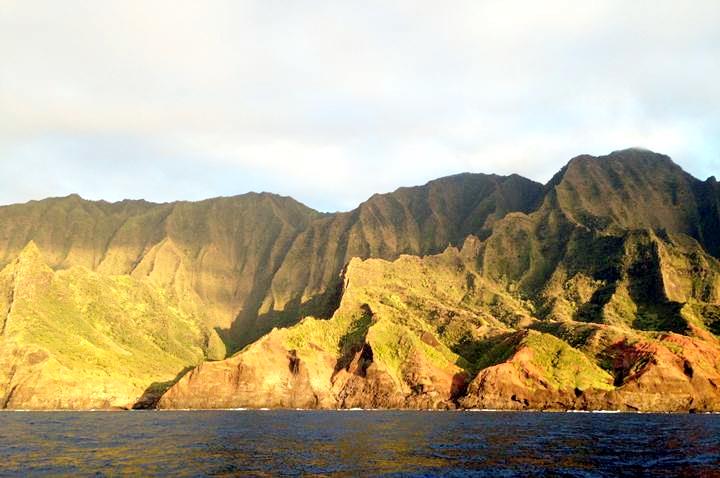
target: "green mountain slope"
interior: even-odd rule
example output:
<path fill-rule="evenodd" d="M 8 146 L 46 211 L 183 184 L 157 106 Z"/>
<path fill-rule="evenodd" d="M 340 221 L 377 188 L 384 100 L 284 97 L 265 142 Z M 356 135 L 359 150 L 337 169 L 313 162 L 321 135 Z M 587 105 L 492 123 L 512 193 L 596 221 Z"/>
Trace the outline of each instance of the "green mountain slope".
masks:
<path fill-rule="evenodd" d="M 641 150 L 624 150 L 599 158 L 581 156 L 572 160 L 564 170 L 554 180 L 557 184 L 554 189 L 558 207 L 573 221 L 590 228 L 604 231 L 642 229 L 664 230 L 669 233 L 682 233 L 695 239 L 712 255 L 716 257 L 720 254 L 719 244 L 717 183 L 712 179 L 702 182 L 687 174 L 667 156 Z"/>
<path fill-rule="evenodd" d="M 341 305 L 330 320 L 307 318 L 291 328 L 276 329 L 227 360 L 202 364 L 169 389 L 158 404 L 164 408 L 298 407 L 309 408 L 468 408 L 534 409 L 717 410 L 720 406 L 720 343 L 699 307 L 720 310 L 718 306 L 693 301 L 681 306 L 679 313 L 687 326 L 682 333 L 673 332 L 674 323 L 657 322 L 652 330 L 639 330 L 634 323 L 607 324 L 565 320 L 538 319 L 533 302 L 482 276 L 476 268 L 480 240 L 469 238 L 462 249 L 450 248 L 438 256 L 403 256 L 394 261 L 352 259 L 345 273 Z"/>
<path fill-rule="evenodd" d="M 107 275 L 130 275 L 136 279 L 173 291 L 180 300 L 187 297 L 204 304 L 205 324 L 217 328 L 231 350 L 254 340 L 275 325 L 293 323 L 306 312 L 324 314 L 334 306 L 340 271 L 352 256 L 394 259 L 401 253 L 429 253 L 441 251 L 448 243 L 455 243 L 471 232 L 480 233 L 510 210 L 528 211 L 538 199 L 542 186 L 516 176 L 506 177 L 466 174 L 433 181 L 424 186 L 400 189 L 394 193 L 375 196 L 355 210 L 347 213 L 321 214 L 289 198 L 263 193 L 201 201 L 154 204 L 143 201 L 125 201 L 114 204 L 84 200 L 75 195 L 0 208 L 0 267 L 10 263 L 30 241 L 34 241 L 53 270 L 79 266 Z"/>
<path fill-rule="evenodd" d="M 76 196 L 28 203 L 0 208 L 0 266 L 11 262 L 28 242 L 34 241 L 51 267 L 58 270 L 80 265 L 104 275 L 130 275 L 139 280 L 171 290 L 181 299 L 188 297 L 205 304 L 204 317 L 209 326 L 228 330 L 241 310 L 256 308 L 257 296 L 261 296 L 296 235 L 320 214 L 290 199 L 267 194 L 250 194 L 231 198 L 221 198 L 193 203 L 152 204 L 141 201 L 126 201 L 114 204 L 86 201 Z"/>
<path fill-rule="evenodd" d="M 262 193 L 190 203 L 92 202 L 73 196 L 0 207 L 0 388 L 6 408 L 75 408 L 150 405 L 168 386 L 160 407 L 359 407 L 608 408 L 661 410 L 718 409 L 720 305 L 720 188 L 714 178 L 699 182 L 664 156 L 641 150 L 625 150 L 600 157 L 575 157 L 545 187 L 517 176 L 462 174 L 372 197 L 353 211 L 325 215 L 288 198 Z M 206 358 L 204 362 L 182 378 L 183 372 Z"/>
<path fill-rule="evenodd" d="M 719 409 L 720 405 L 720 348 L 716 334 L 720 297 L 720 264 L 712 252 L 717 211 L 711 201 L 714 185 L 695 180 L 664 156 L 631 149 L 599 158 L 577 157 L 545 187 L 544 196 L 534 212 L 511 212 L 493 222 L 487 235 L 466 238 L 461 251 L 450 248 L 437 257 L 403 257 L 392 263 L 381 261 L 351 262 L 345 274 L 346 285 L 339 308 L 329 322 L 310 319 L 290 329 L 277 330 L 225 362 L 202 365 L 169 390 L 160 403 L 166 407 L 262 406 L 375 407 L 604 408 L 655 410 Z M 281 371 L 268 382 L 260 370 L 263 357 L 274 357 L 273 371 Z"/>
<path fill-rule="evenodd" d="M 131 407 L 140 402 L 154 400 L 176 377 L 181 371 L 200 362 L 218 339 L 200 323 L 198 316 L 193 310 L 184 310 L 164 291 L 142 283 L 128 276 L 105 276 L 79 266 L 55 272 L 47 265 L 35 244 L 31 242 L 16 259 L 0 271 L 0 314 L 0 395 L 3 407 L 16 408 L 84 408 Z"/>
<path fill-rule="evenodd" d="M 378 258 L 392 260 L 403 254 L 421 255 L 439 253 L 449 245 L 460 245 L 468 235 L 473 234 L 483 237 L 489 234 L 495 222 L 511 211 L 529 212 L 540 199 L 542 187 L 538 184 L 518 176 L 505 177 L 479 174 L 462 174 L 437 180 L 420 187 L 401 188 L 392 193 L 374 196 L 351 212 L 328 215 L 314 222 L 296 238 L 285 259 L 273 278 L 271 286 L 259 311 L 264 332 L 275 326 L 297 322 L 299 316 L 308 315 L 326 316 L 336 306 L 340 271 L 353 258 Z"/>

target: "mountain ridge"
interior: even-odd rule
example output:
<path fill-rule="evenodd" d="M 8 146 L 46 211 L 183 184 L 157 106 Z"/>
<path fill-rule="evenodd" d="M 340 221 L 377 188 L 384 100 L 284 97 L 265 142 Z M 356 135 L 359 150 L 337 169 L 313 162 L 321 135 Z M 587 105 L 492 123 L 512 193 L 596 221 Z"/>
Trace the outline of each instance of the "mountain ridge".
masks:
<path fill-rule="evenodd" d="M 542 202 L 531 212 L 512 211 L 496 221 L 488 238 L 466 237 L 461 251 L 451 249 L 419 259 L 436 265 L 450 256 L 458 277 L 431 266 L 431 275 L 445 277 L 444 289 L 460 288 L 464 294 L 448 299 L 446 290 L 434 290 L 430 297 L 417 295 L 428 272 L 420 271 L 405 279 L 401 289 L 394 289 L 394 277 L 410 267 L 407 255 L 386 264 L 370 258 L 363 263 L 379 268 L 368 287 L 377 292 L 353 306 L 347 305 L 349 290 L 343 291 L 340 305 L 328 323 L 310 321 L 314 328 L 345 329 L 353 338 L 363 310 L 370 311 L 369 328 L 350 351 L 343 340 L 329 343 L 303 324 L 287 329 L 278 329 L 228 360 L 204 365 L 183 378 L 162 397 L 159 407 L 320 407 L 413 408 L 610 409 L 658 411 L 717 410 L 720 406 L 717 325 L 720 262 L 706 251 L 695 188 L 699 183 L 665 156 L 630 149 L 599 158 L 581 156 L 574 159 L 545 187 Z M 255 369 L 271 356 L 276 363 L 271 382 Z M 356 267 L 344 280 L 357 284 Z M 522 337 L 502 346 L 505 335 Z M 637 215 L 628 214 L 628 207 L 635 207 Z M 497 355 L 497 346 L 508 351 Z"/>
<path fill-rule="evenodd" d="M 677 333 L 703 343 L 716 341 L 720 239 L 720 189 L 715 181 L 694 179 L 666 156 L 631 148 L 599 157 L 584 155 L 573 158 L 545 186 L 517 175 L 505 176 L 463 173 L 372 196 L 350 212 L 320 213 L 286 196 L 264 193 L 157 204 L 135 199 L 116 203 L 86 201 L 77 196 L 0 207 L 0 269 L 7 268 L 29 242 L 36 246 L 54 276 L 74 268 L 78 283 L 115 277 L 162 299 L 154 304 L 181 322 L 189 318 L 198 326 L 193 357 L 182 368 L 195 366 L 198 359 L 230 359 L 203 364 L 189 376 L 196 389 L 178 374 L 172 381 L 165 372 L 145 400 L 130 395 L 104 398 L 101 404 L 151 404 L 170 386 L 160 406 L 182 406 L 192 393 L 203 404 L 202 377 L 266 343 L 262 356 L 275 353 L 278 366 L 310 373 L 312 388 L 295 374 L 275 376 L 284 386 L 255 392 L 281 401 L 277 389 L 289 393 L 288 384 L 323 392 L 325 406 L 347 404 L 438 407 L 488 403 L 467 397 L 467 390 L 521 405 L 502 394 L 514 389 L 516 397 L 537 387 L 491 389 L 473 384 L 483 369 L 495 366 L 486 355 L 502 334 L 526 334 L 512 344 L 536 355 L 547 349 L 586 362 L 585 374 L 599 367 L 615 381 L 620 372 L 598 366 L 601 353 L 588 345 L 567 349 L 555 323 L 574 330 L 598 326 L 601 335 L 656 341 L 653 333 Z M 518 367 L 535 370 L 526 380 L 538 380 L 546 401 L 534 406 L 593 406 L 604 403 L 632 407 L 624 391 L 589 392 L 582 401 L 572 393 L 553 391 L 565 382 L 545 377 L 556 372 L 533 361 L 500 354 Z M 301 318 L 314 315 L 316 326 L 366 330 L 364 337 L 346 330 L 353 344 L 314 344 L 324 352 L 286 348 L 277 331 L 306 343 Z M 376 324 L 363 316 L 363 303 L 348 308 L 347 280 L 357 283 L 356 273 L 374 278 L 361 292 Z M 464 295 L 451 295 L 439 285 L 423 289 L 424 274 L 438 274 Z M 119 339 L 108 333 L 116 316 L 99 314 L 92 319 L 106 342 Z M 395 261 L 410 267 L 409 257 L 418 257 L 422 264 L 413 278 L 394 270 Z M 404 360 L 413 365 L 410 371 L 389 352 L 395 339 L 408 346 Z M 122 295 L 107 297 L 109 310 L 134 310 Z M 158 330 L 143 325 L 135 339 L 140 344 Z M 482 376 L 511 379 L 506 365 Z M 99 295 L 89 290 L 79 303 L 91 304 Z M 706 394 L 705 385 L 687 389 L 687 394 Z M 459 364 L 446 364 L 440 356 L 455 356 Z M 658 408 L 680 406 L 676 403 L 656 401 Z M 390 299 L 377 287 L 397 290 Z M 38 347 L 29 330 L 27 347 Z M 236 376 L 236 384 L 259 375 Z M 223 392 L 237 395 L 237 390 L 218 385 Z M 541 335 L 527 334 L 541 325 Z M 18 384 L 9 379 L 5 391 Z M 79 337 L 97 337 L 85 330 Z M 62 294 L 51 299 L 65 304 Z M 703 398 L 706 408 L 716 402 Z M 445 256 L 454 266 L 442 265 Z"/>
<path fill-rule="evenodd" d="M 309 278 L 311 291 L 284 290 L 275 283 L 276 295 L 283 294 L 282 303 L 324 293 L 326 284 L 335 278 L 350 255 L 394 257 L 401 252 L 436 252 L 447 244 L 407 244 L 399 250 L 377 250 L 384 242 L 384 238 L 373 239 L 379 232 L 372 229 L 368 234 L 375 245 L 367 243 L 363 235 L 367 229 L 355 223 L 371 220 L 378 211 L 376 204 L 397 196 L 411 196 L 455 180 L 497 181 L 516 178 L 467 173 L 429 182 L 422 186 L 399 188 L 396 192 L 373 196 L 352 211 L 340 213 L 319 213 L 289 197 L 268 193 L 247 193 L 242 195 L 209 199 L 197 202 L 179 201 L 168 203 L 152 203 L 140 200 L 128 200 L 115 203 L 83 200 L 77 195 L 34 201 L 25 204 L 0 207 L 0 240 L 0 267 L 7 264 L 32 238 L 48 256 L 48 263 L 56 269 L 78 264 L 108 274 L 134 274 L 136 269 L 149 254 L 157 254 L 156 248 L 163 249 L 163 240 L 169 237 L 173 242 L 164 249 L 176 249 L 174 243 L 195 243 L 195 238 L 179 237 L 209 228 L 200 217 L 195 217 L 212 207 L 225 208 L 220 214 L 249 214 L 253 208 L 257 217 L 275 217 L 275 228 L 287 229 L 286 235 L 274 251 L 264 251 L 263 265 L 285 256 L 285 247 L 296 248 L 287 252 L 297 255 L 304 245 L 292 243 L 311 221 L 327 221 L 333 224 L 316 224 L 317 233 L 328 233 L 327 227 L 338 229 L 338 234 L 358 236 L 348 252 L 336 259 L 317 277 Z M 267 313 L 276 300 L 266 296 L 267 282 L 271 277 L 266 277 L 258 284 L 236 284 L 230 289 L 222 290 L 223 298 L 213 294 L 207 298 L 215 304 L 225 304 L 214 314 L 213 325 L 221 327 L 230 343 L 241 337 L 240 346 L 261 334 L 267 327 L 255 333 L 235 330 L 231 325 L 236 321 L 241 322 L 240 328 L 250 328 L 264 302 Z M 250 238 L 228 238 L 222 239 L 227 245 L 236 242 L 239 247 Z M 198 251 L 189 249 L 187 262 L 196 262 Z M 13 223 L 13 213 L 26 223 L 24 229 Z M 177 226 L 188 222 L 193 231 L 177 231 Z M 283 273 L 293 275 L 297 266 L 285 266 Z M 236 226 L 241 232 L 256 225 L 243 223 Z M 222 257 L 235 255 L 232 251 L 226 251 Z M 294 308 L 284 316 L 298 314 Z M 171 250 L 164 253 L 177 255 L 179 251 Z M 303 217 L 294 223 L 289 217 Z M 267 233 L 274 236 L 278 233 L 273 229 Z M 54 228 L 48 227 L 47 223 L 60 225 Z M 220 219 L 230 222 L 230 217 L 225 217 Z M 119 246 L 112 249 L 113 241 Z M 241 257 L 238 267 L 244 263 Z M 152 270 L 148 265 L 143 270 Z"/>

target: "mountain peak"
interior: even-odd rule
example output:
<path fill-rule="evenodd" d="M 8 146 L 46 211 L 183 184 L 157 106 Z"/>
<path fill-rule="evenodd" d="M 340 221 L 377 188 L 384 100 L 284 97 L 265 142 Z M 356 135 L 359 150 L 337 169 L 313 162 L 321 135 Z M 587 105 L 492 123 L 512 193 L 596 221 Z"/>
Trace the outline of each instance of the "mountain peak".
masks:
<path fill-rule="evenodd" d="M 618 161 L 625 163 L 643 164 L 648 165 L 655 163 L 671 164 L 677 166 L 669 156 L 655 152 L 649 149 L 637 147 L 625 148 L 627 149 L 616 150 L 606 155 L 595 156 L 588 154 L 583 154 L 572 158 L 568 163 L 568 167 L 582 163 L 592 162 L 599 165 L 608 164 L 609 162 Z"/>
<path fill-rule="evenodd" d="M 52 274 L 52 270 L 45 259 L 40 249 L 35 242 L 31 240 L 26 245 L 19 253 L 15 262 L 16 272 L 22 276 L 31 277 L 37 277 L 44 276 L 48 274 Z"/>
<path fill-rule="evenodd" d="M 52 269 L 48 266 L 38 246 L 31 239 L 20 252 L 13 262 L 8 265 L 0 272 L 0 276 L 11 277 L 14 284 L 14 295 L 21 295 L 28 291 L 39 290 L 47 286 L 52 277 L 53 273 Z"/>
<path fill-rule="evenodd" d="M 45 263 L 41 252 L 34 240 L 30 240 L 20 252 L 18 256 L 18 260 L 22 262 L 37 262 L 39 261 Z"/>
<path fill-rule="evenodd" d="M 625 149 L 616 150 L 610 153 L 610 155 L 634 154 L 636 153 L 641 154 L 648 154 L 646 153 L 658 155 L 660 154 L 655 152 L 654 151 L 644 147 L 633 146 L 635 147 L 623 148 Z"/>

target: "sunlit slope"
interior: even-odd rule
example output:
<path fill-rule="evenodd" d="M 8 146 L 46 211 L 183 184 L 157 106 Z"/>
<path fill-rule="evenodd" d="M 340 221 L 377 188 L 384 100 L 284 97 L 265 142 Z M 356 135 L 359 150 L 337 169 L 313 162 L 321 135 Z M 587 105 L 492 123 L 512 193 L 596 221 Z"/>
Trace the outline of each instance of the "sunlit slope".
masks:
<path fill-rule="evenodd" d="M 483 307 L 483 298 L 476 296 L 471 272 L 466 269 L 465 260 L 455 247 L 442 254 L 424 259 L 404 255 L 394 262 L 375 259 L 352 259 L 344 274 L 344 283 L 341 304 L 330 320 L 320 320 L 309 317 L 293 327 L 274 330 L 231 358 L 220 362 L 205 363 L 187 375 L 162 398 L 161 406 L 186 408 L 229 407 L 364 407 L 369 408 L 400 407 L 449 408 L 466 387 L 472 365 L 454 350 L 461 350 L 463 337 L 474 332 L 506 327 L 491 316 L 478 316 Z M 518 318 L 524 315 L 523 305 L 502 293 L 502 298 L 517 308 Z"/>
<path fill-rule="evenodd" d="M 203 326 L 194 310 L 181 308 L 164 290 L 140 282 L 128 276 L 105 276 L 79 266 L 55 272 L 46 263 L 37 247 L 31 241 L 16 259 L 0 271 L 0 405 L 5 408 L 87 408 L 130 407 L 152 402 L 185 368 L 195 365 L 203 359 L 209 347 L 217 346 L 217 338 Z"/>

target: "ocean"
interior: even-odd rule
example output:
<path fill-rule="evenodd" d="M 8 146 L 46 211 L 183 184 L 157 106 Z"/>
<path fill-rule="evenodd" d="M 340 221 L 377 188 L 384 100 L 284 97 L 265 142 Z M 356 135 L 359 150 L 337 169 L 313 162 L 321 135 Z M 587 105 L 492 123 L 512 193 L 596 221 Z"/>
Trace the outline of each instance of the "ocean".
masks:
<path fill-rule="evenodd" d="M 560 476 L 575 477 L 616 476 L 720 476 L 720 415 L 596 413 L 557 413 L 469 411 L 363 411 L 228 410 L 220 411 L 37 412 L 0 412 L 0 476 L 417 476 Z"/>

